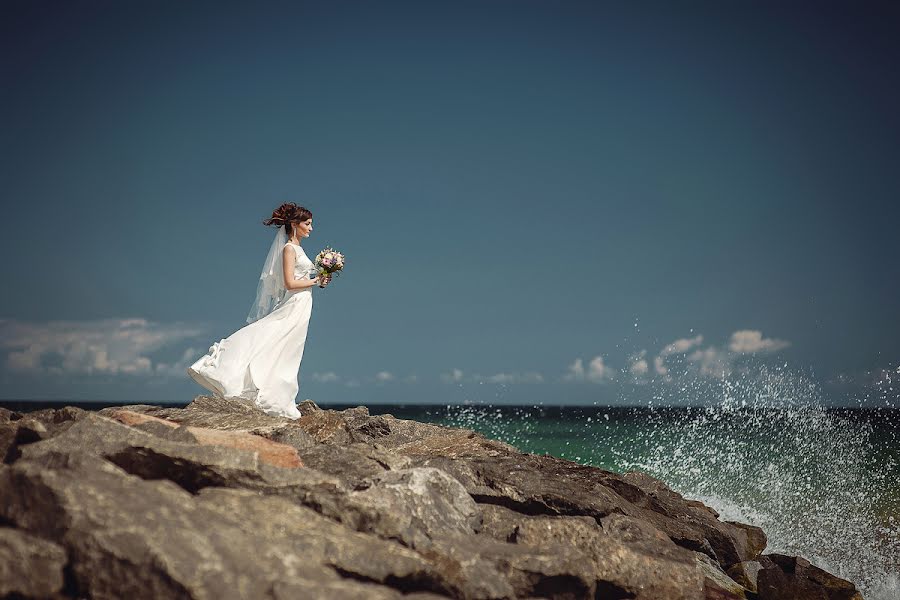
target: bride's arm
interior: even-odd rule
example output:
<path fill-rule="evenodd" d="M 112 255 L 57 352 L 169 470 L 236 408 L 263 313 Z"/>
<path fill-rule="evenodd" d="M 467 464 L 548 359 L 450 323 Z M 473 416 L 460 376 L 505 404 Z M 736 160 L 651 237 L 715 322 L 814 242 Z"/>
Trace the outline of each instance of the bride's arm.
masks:
<path fill-rule="evenodd" d="M 284 247 L 282 255 L 283 275 L 284 283 L 287 290 L 291 290 L 304 289 L 319 284 L 318 278 L 314 279 L 294 279 L 294 267 L 296 259 L 296 250 L 289 244 Z"/>

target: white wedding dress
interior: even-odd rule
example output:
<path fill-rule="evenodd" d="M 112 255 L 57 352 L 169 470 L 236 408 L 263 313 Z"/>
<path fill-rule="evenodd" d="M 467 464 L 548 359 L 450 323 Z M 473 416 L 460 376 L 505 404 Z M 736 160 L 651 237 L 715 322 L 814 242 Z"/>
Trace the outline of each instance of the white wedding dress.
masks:
<path fill-rule="evenodd" d="M 298 290 L 287 290 L 269 314 L 237 331 L 230 336 L 213 344 L 206 355 L 197 360 L 187 371 L 196 382 L 220 397 L 240 397 L 251 401 L 268 414 L 296 419 L 302 416 L 295 403 L 298 388 L 298 373 L 304 350 L 313 302 L 312 286 Z M 306 255 L 302 247 L 291 243 L 296 251 L 294 279 L 308 278 L 316 273 L 315 265 Z"/>

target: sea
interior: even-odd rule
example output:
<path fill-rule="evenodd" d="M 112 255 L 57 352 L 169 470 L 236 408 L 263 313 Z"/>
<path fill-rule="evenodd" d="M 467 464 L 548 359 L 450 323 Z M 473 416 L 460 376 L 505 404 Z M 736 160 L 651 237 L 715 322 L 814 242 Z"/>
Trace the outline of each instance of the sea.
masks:
<path fill-rule="evenodd" d="M 472 429 L 528 452 L 551 455 L 621 473 L 637 469 L 657 477 L 686 497 L 699 500 L 718 511 L 722 520 L 735 520 L 763 527 L 768 536 L 768 551 L 802 556 L 821 567 L 856 584 L 866 600 L 898 600 L 900 596 L 900 409 L 890 406 L 871 408 L 828 408 L 795 395 L 738 393 L 720 393 L 719 402 L 698 406 L 613 406 L 369 405 L 370 414 L 391 414 L 397 417 Z M 112 405 L 77 402 L 27 402 L 0 402 L 5 407 L 18 411 L 76 405 L 90 410 Z M 331 405 L 324 408 L 344 409 L 346 405 Z"/>

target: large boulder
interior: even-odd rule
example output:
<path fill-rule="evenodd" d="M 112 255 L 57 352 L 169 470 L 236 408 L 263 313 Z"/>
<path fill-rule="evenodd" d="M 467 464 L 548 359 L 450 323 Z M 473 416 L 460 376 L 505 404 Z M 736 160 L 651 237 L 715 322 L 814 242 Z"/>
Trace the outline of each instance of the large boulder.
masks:
<path fill-rule="evenodd" d="M 0 407 L 0 423 L 5 423 L 10 421 L 14 421 L 22 418 L 22 414 L 2 407 Z"/>
<path fill-rule="evenodd" d="M 261 463 L 280 467 L 295 468 L 303 466 L 295 448 L 246 433 L 187 427 L 187 432 L 191 434 L 192 441 L 179 442 L 130 427 L 113 419 L 95 414 L 89 414 L 62 433 L 40 442 L 24 447 L 21 452 L 25 456 L 34 456 L 49 450 L 67 452 L 84 450 L 108 457 L 116 456 L 151 457 L 158 456 L 188 460 L 194 456 L 196 460 L 214 462 L 226 468 L 252 469 Z M 153 423 L 161 424 L 157 418 Z"/>
<path fill-rule="evenodd" d="M 350 494 L 349 500 L 355 510 L 356 519 L 353 525 L 355 529 L 369 531 L 398 540 L 413 548 L 421 549 L 430 547 L 435 541 L 453 534 L 473 534 L 481 527 L 481 514 L 476 504 L 459 482 L 440 470 L 431 468 L 414 468 L 384 472 L 368 480 L 365 487 Z M 350 517 L 349 511 L 342 521 L 346 522 Z"/>
<path fill-rule="evenodd" d="M 632 472 L 622 475 L 606 472 L 601 476 L 608 485 L 627 498 L 641 510 L 641 514 L 672 537 L 673 541 L 689 549 L 705 553 L 718 562 L 725 568 L 743 561 L 755 559 L 765 547 L 767 542 L 765 534 L 760 528 L 745 524 L 719 521 L 717 512 L 698 501 L 686 499 L 659 480 L 641 472 Z"/>
<path fill-rule="evenodd" d="M 759 571 L 763 568 L 759 560 L 741 562 L 731 566 L 727 571 L 728 576 L 734 581 L 750 592 L 757 593 L 757 579 Z"/>
<path fill-rule="evenodd" d="M 38 460 L 24 459 L 0 469 L 0 518 L 34 535 L 55 541 L 73 557 L 72 574 L 78 593 L 91 597 L 144 598 L 244 598 L 275 597 L 276 586 L 285 581 L 310 588 L 339 584 L 357 589 L 358 597 L 399 597 L 392 591 L 443 590 L 446 586 L 438 572 L 419 555 L 401 546 L 355 532 L 304 507 L 278 497 L 262 497 L 252 491 L 209 488 L 194 496 L 169 481 L 145 481 L 100 458 L 82 452 L 65 455 L 47 455 Z"/>
<path fill-rule="evenodd" d="M 761 568 L 757 574 L 757 592 L 759 600 L 862 600 L 862 596 L 852 583 L 837 577 L 813 565 L 804 558 L 773 553 L 761 556 Z"/>
<path fill-rule="evenodd" d="M 691 552 L 677 546 L 664 534 L 647 523 L 619 514 L 610 515 L 599 522 L 592 517 L 524 515 L 498 505 L 483 505 L 484 525 L 481 534 L 521 545 L 543 547 L 552 544 L 567 548 L 576 548 L 584 554 L 601 597 L 630 598 L 641 600 L 701 600 L 705 597 L 704 574 L 698 566 Z"/>
<path fill-rule="evenodd" d="M 64 581 L 63 570 L 67 561 L 66 552 L 57 544 L 22 531 L 6 527 L 0 527 L 0 598 L 46 598 L 54 596 L 62 592 Z"/>
<path fill-rule="evenodd" d="M 140 426 L 156 425 L 149 430 L 157 435 L 161 434 L 172 439 L 182 439 L 204 445 L 228 447 L 257 453 L 261 461 L 276 466 L 293 468 L 304 466 L 295 448 L 245 431 L 221 430 L 185 425 L 180 426 L 176 422 L 132 411 L 120 410 L 108 413 L 111 418 L 127 425 Z M 182 436 L 167 436 L 168 431 L 158 429 L 159 425 L 186 434 Z"/>
<path fill-rule="evenodd" d="M 406 457 L 390 452 L 379 446 L 362 443 L 350 443 L 345 446 L 326 444 L 318 444 L 301 449 L 299 453 L 305 465 L 340 478 L 352 487 L 358 487 L 367 479 L 387 471 L 408 468 L 412 462 Z"/>
<path fill-rule="evenodd" d="M 147 414 L 186 425 L 224 430 L 246 430 L 258 427 L 266 427 L 289 424 L 293 420 L 268 415 L 248 401 L 242 398 L 221 398 L 213 396 L 198 396 L 185 408 L 161 407 L 150 405 L 129 405 L 104 409 L 98 412 L 107 415 L 122 410 Z"/>
<path fill-rule="evenodd" d="M 5 415 L 6 419 L 0 419 L 0 461 L 7 463 L 12 463 L 20 456 L 22 447 L 54 436 L 64 431 L 90 413 L 76 407 L 69 406 L 61 409 L 47 409 L 30 412 L 23 415 L 9 411 Z"/>
<path fill-rule="evenodd" d="M 687 549 L 705 553 L 724 567 L 756 557 L 758 543 L 751 543 L 746 529 L 718 520 L 716 513 L 699 502 L 687 500 L 657 480 L 643 474 L 623 475 L 557 458 L 523 453 L 455 433 L 442 439 L 435 437 L 401 446 L 396 451 L 408 454 L 416 465 L 440 468 L 457 478 L 477 502 L 499 504 L 525 514 L 591 516 L 598 520 L 612 514 L 623 514 L 647 521 L 665 533 L 677 544 Z"/>
<path fill-rule="evenodd" d="M 698 567 L 702 573 L 704 578 L 704 586 L 707 593 L 707 596 L 733 600 L 746 600 L 750 591 L 731 578 L 728 573 L 724 572 L 718 563 L 705 554 L 698 552 L 693 552 Z"/>

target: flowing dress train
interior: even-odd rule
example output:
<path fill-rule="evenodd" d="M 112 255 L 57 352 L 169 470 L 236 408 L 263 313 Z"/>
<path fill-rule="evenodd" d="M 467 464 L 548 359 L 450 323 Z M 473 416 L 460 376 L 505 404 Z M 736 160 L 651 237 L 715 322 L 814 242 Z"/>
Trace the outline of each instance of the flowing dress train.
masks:
<path fill-rule="evenodd" d="M 307 336 L 313 301 L 312 287 L 299 290 L 288 290 L 269 314 L 213 344 L 207 353 L 187 369 L 188 374 L 199 384 L 220 397 L 239 397 L 250 400 L 267 414 L 297 419 L 302 415 L 294 402 L 299 389 L 298 375 Z M 295 279 L 306 278 L 315 273 L 315 267 L 300 245 L 290 244 L 296 249 Z"/>

